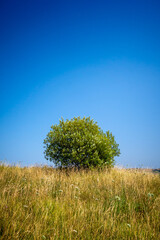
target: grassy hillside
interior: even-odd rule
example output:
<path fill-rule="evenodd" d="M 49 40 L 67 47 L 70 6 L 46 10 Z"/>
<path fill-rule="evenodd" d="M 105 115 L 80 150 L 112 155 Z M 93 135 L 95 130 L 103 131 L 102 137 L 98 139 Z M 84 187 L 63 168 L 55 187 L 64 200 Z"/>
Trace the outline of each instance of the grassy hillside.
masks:
<path fill-rule="evenodd" d="M 11 167 L 0 165 L 0 239 L 67 239 L 98 239 L 102 240 L 111 239 L 148 239 L 160 239 L 160 175 L 146 171 L 118 169 L 114 169 L 109 172 L 107 170 L 102 172 L 94 171 L 85 171 L 65 173 L 66 172 L 46 167 L 33 167 L 27 168 Z"/>

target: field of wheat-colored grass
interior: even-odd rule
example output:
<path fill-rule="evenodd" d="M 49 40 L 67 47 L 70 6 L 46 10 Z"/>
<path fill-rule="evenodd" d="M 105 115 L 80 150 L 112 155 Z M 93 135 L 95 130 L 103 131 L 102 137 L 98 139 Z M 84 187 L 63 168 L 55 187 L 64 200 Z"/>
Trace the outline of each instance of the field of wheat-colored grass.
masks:
<path fill-rule="evenodd" d="M 160 174 L 144 170 L 140 171 L 135 169 L 117 169 L 98 171 L 99 170 L 64 171 L 58 170 L 48 167 L 31 167 L 25 168 L 6 166 L 2 164 L 0 167 L 0 239 L 14 240 L 15 239 L 25 240 L 36 239 L 51 239 L 56 240 L 61 239 L 65 240 L 74 239 L 90 240 L 95 239 L 99 240 L 114 239 L 120 240 L 125 239 L 135 239 L 139 240 L 160 239 Z"/>

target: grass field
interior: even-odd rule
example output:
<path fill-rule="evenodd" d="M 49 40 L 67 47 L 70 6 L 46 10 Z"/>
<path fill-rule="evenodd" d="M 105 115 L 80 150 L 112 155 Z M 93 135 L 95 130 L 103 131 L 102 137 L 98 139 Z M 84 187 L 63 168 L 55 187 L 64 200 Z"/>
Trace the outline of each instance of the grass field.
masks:
<path fill-rule="evenodd" d="M 24 240 L 29 239 L 85 239 L 97 239 L 101 240 L 112 239 L 135 239 L 139 240 L 160 239 L 160 174 L 145 170 L 112 169 L 111 171 L 106 170 L 100 172 L 95 170 L 85 171 L 74 171 L 66 172 L 47 167 L 31 167 L 27 168 L 13 167 L 1 165 L 0 168 L 0 239 L 20 239 Z"/>

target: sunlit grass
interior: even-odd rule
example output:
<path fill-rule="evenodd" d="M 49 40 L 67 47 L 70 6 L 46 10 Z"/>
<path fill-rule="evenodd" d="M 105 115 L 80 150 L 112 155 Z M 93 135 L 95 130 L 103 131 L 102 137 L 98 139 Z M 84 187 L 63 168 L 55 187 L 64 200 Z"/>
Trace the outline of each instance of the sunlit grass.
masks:
<path fill-rule="evenodd" d="M 116 169 L 101 171 L 74 171 L 66 172 L 47 167 L 32 167 L 28 168 L 12 167 L 1 165 L 0 168 L 0 239 L 95 239 L 152 239 L 160 239 L 160 175 L 148 171 L 144 171 L 121 169 Z"/>

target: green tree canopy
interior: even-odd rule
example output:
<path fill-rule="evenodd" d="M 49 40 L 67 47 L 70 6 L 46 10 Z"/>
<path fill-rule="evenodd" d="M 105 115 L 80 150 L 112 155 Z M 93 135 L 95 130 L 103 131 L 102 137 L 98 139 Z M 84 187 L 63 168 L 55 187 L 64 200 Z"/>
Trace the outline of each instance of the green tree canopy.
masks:
<path fill-rule="evenodd" d="M 60 120 L 58 125 L 51 126 L 51 129 L 44 141 L 45 147 L 45 158 L 53 162 L 56 166 L 69 167 L 81 167 L 86 168 L 101 167 L 105 166 L 110 167 L 114 166 L 114 157 L 119 156 L 120 152 L 118 145 L 115 141 L 114 136 L 108 130 L 105 134 L 97 124 L 89 117 L 84 117 L 83 119 L 74 117 L 73 119 L 64 121 L 63 119 Z"/>

